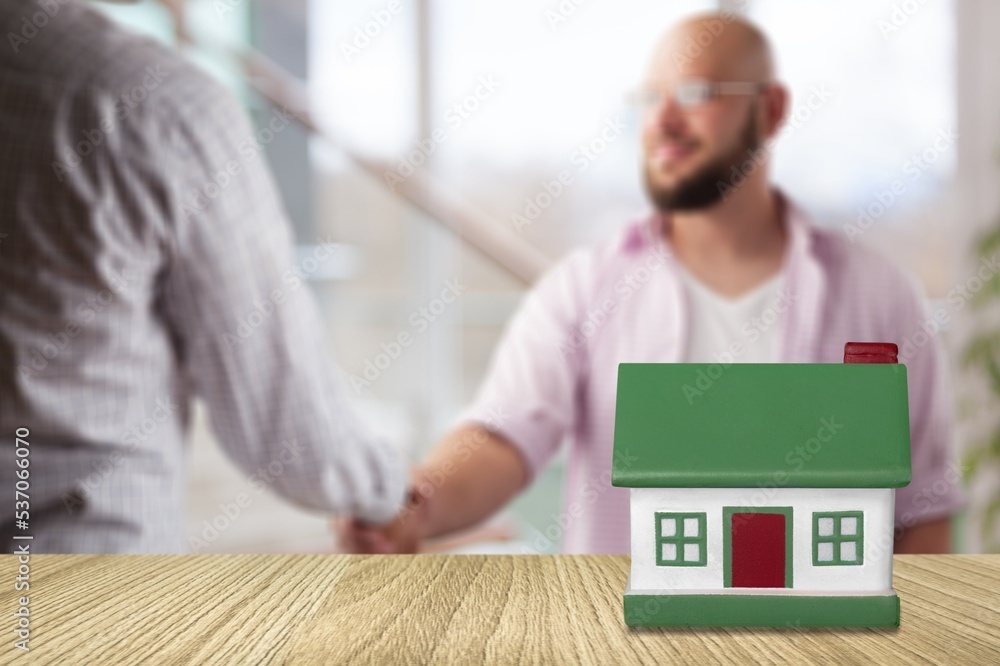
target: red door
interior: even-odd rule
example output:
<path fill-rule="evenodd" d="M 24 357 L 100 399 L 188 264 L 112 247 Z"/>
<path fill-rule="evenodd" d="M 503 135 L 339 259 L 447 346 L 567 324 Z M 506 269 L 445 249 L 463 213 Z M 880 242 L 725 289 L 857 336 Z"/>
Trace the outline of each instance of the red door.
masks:
<path fill-rule="evenodd" d="M 731 528 L 731 587 L 785 587 L 786 575 L 786 516 L 781 513 L 768 513 L 749 512 L 733 514 Z"/>

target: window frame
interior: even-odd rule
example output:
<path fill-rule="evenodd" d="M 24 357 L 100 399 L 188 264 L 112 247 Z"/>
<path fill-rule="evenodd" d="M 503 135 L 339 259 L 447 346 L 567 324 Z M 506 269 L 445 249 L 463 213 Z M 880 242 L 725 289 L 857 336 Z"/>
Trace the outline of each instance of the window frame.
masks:
<path fill-rule="evenodd" d="M 654 542 L 656 551 L 655 556 L 657 566 L 685 566 L 690 567 L 707 566 L 707 512 L 672 512 L 658 511 L 654 513 L 656 538 Z M 692 537 L 683 536 L 683 520 L 693 518 L 698 519 L 698 536 Z M 687 544 L 697 544 L 699 548 L 699 559 L 695 561 L 687 561 L 683 559 L 683 546 Z M 666 543 L 676 544 L 678 558 L 674 560 L 663 560 L 662 555 L 662 546 Z M 662 522 L 664 518 L 672 519 L 676 521 L 677 528 L 673 536 L 663 536 L 662 531 Z"/>
<path fill-rule="evenodd" d="M 814 566 L 862 566 L 864 562 L 864 512 L 859 510 L 849 511 L 814 511 L 812 522 L 813 532 L 812 537 L 812 557 Z M 853 541 L 856 545 L 856 560 L 852 561 L 841 559 L 840 550 L 841 544 Z M 841 535 L 841 519 L 852 517 L 857 520 L 857 529 L 855 535 Z M 834 522 L 833 534 L 828 536 L 819 536 L 819 521 L 823 518 L 831 518 Z M 818 550 L 821 542 L 826 543 L 831 543 L 833 547 L 833 559 L 829 561 L 820 561 Z"/>

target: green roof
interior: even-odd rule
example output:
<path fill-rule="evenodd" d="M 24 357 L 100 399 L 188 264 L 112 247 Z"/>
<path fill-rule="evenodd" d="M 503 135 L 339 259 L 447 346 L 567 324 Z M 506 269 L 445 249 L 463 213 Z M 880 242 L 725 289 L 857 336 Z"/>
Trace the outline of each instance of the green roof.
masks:
<path fill-rule="evenodd" d="M 725 367 L 718 364 L 625 364 L 619 366 L 614 444 L 613 485 L 632 487 L 902 487 L 911 479 L 906 367 L 898 364 L 735 364 Z"/>

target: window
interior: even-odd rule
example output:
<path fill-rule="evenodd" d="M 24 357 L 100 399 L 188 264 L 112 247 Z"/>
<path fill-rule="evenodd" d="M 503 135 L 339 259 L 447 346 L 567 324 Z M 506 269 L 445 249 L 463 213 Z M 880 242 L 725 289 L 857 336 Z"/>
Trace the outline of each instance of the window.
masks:
<path fill-rule="evenodd" d="M 858 221 L 860 211 L 868 213 L 877 228 L 893 223 L 919 223 L 921 211 L 931 205 L 940 206 L 956 170 L 957 144 L 935 141 L 939 133 L 956 127 L 955 0 L 925 3 L 896 25 L 891 3 L 873 3 L 866 0 L 846 0 L 836 3 L 755 0 L 748 14 L 763 27 L 775 44 L 780 77 L 792 87 L 792 113 L 776 154 L 775 179 L 812 208 L 819 217 L 839 229 L 845 223 Z M 877 195 L 898 180 L 903 185 L 900 195 L 879 211 Z M 815 155 L 823 155 L 822 178 L 816 178 Z M 820 102 L 813 92 L 825 87 L 829 94 Z"/>
<path fill-rule="evenodd" d="M 658 566 L 705 566 L 707 561 L 706 544 L 706 513 L 671 513 L 657 512 L 655 516 L 656 526 L 656 560 Z"/>
<path fill-rule="evenodd" d="M 813 562 L 815 566 L 857 565 L 863 564 L 863 513 L 859 511 L 849 511 L 847 512 L 814 512 L 813 517 Z"/>

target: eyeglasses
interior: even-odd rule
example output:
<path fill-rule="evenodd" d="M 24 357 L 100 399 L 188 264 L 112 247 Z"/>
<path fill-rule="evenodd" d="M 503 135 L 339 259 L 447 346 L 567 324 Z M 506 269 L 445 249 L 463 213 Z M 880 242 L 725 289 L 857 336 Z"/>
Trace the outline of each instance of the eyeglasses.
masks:
<path fill-rule="evenodd" d="M 629 102 L 645 110 L 661 107 L 668 95 L 683 109 L 688 110 L 700 107 L 722 95 L 756 95 L 766 90 L 770 84 L 757 82 L 716 82 L 699 79 L 689 79 L 676 85 L 671 94 L 661 89 L 651 88 L 642 89 L 629 95 Z"/>

